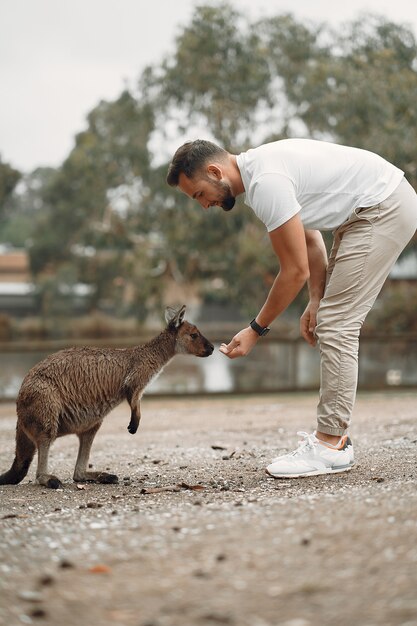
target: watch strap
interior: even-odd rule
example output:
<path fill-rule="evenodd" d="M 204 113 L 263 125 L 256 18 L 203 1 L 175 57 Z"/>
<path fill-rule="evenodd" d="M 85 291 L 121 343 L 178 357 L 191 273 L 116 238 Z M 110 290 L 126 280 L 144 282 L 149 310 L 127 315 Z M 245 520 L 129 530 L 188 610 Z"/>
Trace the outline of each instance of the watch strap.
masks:
<path fill-rule="evenodd" d="M 270 331 L 270 327 L 263 327 L 257 323 L 255 318 L 250 322 L 250 326 L 259 336 L 263 336 L 265 335 Z"/>

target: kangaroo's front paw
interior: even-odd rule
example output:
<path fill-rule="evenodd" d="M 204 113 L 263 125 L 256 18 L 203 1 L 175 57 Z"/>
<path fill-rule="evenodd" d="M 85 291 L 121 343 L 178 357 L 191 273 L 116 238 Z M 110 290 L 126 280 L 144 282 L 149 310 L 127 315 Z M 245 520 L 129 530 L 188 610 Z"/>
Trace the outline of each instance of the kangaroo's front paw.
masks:
<path fill-rule="evenodd" d="M 131 434 L 135 434 L 136 433 L 138 428 L 138 425 L 139 424 L 130 422 L 127 428 L 128 430 Z"/>

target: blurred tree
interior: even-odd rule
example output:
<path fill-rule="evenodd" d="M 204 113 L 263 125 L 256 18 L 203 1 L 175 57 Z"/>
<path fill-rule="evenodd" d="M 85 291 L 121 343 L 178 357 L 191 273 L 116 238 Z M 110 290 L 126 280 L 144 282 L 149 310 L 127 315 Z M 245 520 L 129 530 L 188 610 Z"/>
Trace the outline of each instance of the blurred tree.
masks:
<path fill-rule="evenodd" d="M 311 65 L 316 65 L 326 58 L 327 48 L 323 49 L 321 42 L 324 26 L 311 23 L 307 24 L 298 21 L 290 14 L 283 14 L 259 20 L 253 27 L 253 32 L 257 34 L 262 54 L 269 69 L 269 89 L 273 104 L 273 116 L 269 120 L 269 124 L 262 141 L 272 141 L 291 136 L 304 135 L 308 134 L 302 115 L 306 95 L 304 91 L 306 80 L 305 76 Z"/>
<path fill-rule="evenodd" d="M 49 221 L 53 224 L 54 236 L 53 240 L 45 231 L 43 223 L 38 227 L 36 247 L 32 251 L 33 268 L 36 273 L 52 260 L 57 261 L 70 258 L 73 244 L 125 246 L 125 239 L 118 237 L 117 229 L 111 229 L 113 213 L 117 216 L 118 207 L 111 204 L 112 193 L 123 185 L 131 187 L 146 174 L 149 166 L 147 147 L 148 135 L 152 127 L 152 114 L 149 108 L 144 110 L 130 93 L 125 91 L 115 103 L 102 102 L 88 115 L 88 129 L 77 136 L 75 146 L 49 186 L 45 189 L 44 198 L 49 207 Z"/>
<path fill-rule="evenodd" d="M 153 127 L 153 115 L 149 106 L 143 105 L 126 90 L 114 103 L 102 102 L 88 115 L 88 129 L 76 136 L 75 147 L 44 191 L 43 198 L 49 209 L 37 221 L 33 245 L 30 251 L 32 268 L 35 275 L 42 272 L 57 273 L 61 265 L 71 263 L 74 269 L 73 279 L 94 285 L 95 289 L 92 306 L 96 306 L 101 299 L 111 297 L 119 277 L 123 276 L 125 252 L 132 249 L 135 241 L 130 238 L 129 220 L 130 214 L 140 212 L 142 196 L 147 194 L 146 180 L 149 175 L 148 137 Z M 146 230 L 147 218 L 145 214 L 142 226 Z"/>
<path fill-rule="evenodd" d="M 403 169 L 411 183 L 417 187 L 417 160 L 415 147 L 417 143 L 417 46 L 415 37 L 409 28 L 387 21 L 381 17 L 373 15 L 364 15 L 358 20 L 344 26 L 343 30 L 320 29 L 316 31 L 317 38 L 313 40 L 308 30 L 301 39 L 304 44 L 300 46 L 300 37 L 296 38 L 300 52 L 298 64 L 292 52 L 288 57 L 287 73 L 281 61 L 282 56 L 274 54 L 274 59 L 279 58 L 279 71 L 285 82 L 285 91 L 295 110 L 297 116 L 305 125 L 309 136 L 329 139 L 375 151 Z M 268 30 L 272 46 L 277 41 L 280 48 L 286 41 L 275 20 L 263 27 Z"/>
<path fill-rule="evenodd" d="M 3 162 L 0 155 L 0 223 L 7 217 L 7 201 L 10 197 L 21 176 L 20 172 L 7 163 Z"/>
<path fill-rule="evenodd" d="M 1 222 L 1 235 L 2 241 L 16 247 L 29 247 L 31 244 L 36 221 L 39 220 L 46 209 L 44 201 L 44 194 L 47 187 L 55 172 L 54 168 L 37 168 L 31 173 L 23 175 L 20 179 L 19 184 L 14 189 L 6 201 L 4 218 Z"/>
<path fill-rule="evenodd" d="M 171 120 L 175 123 L 180 134 L 187 133 L 194 124 L 209 133 L 229 149 L 239 149 L 250 142 L 257 129 L 257 115 L 263 107 L 271 105 L 269 66 L 258 37 L 247 20 L 226 2 L 217 6 L 203 5 L 196 7 L 190 24 L 184 27 L 177 38 L 175 51 L 166 57 L 159 66 L 147 68 L 142 77 L 144 87 L 152 91 L 155 110 L 161 114 L 159 119 L 166 128 Z"/>

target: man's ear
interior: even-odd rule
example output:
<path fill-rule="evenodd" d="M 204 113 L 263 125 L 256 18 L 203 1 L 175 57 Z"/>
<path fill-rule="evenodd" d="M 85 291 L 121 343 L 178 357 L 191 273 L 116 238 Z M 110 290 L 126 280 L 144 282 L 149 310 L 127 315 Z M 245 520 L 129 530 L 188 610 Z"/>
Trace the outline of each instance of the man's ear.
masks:
<path fill-rule="evenodd" d="M 217 180 L 221 180 L 223 177 L 223 172 L 221 168 L 217 165 L 213 163 L 212 163 L 207 166 L 207 170 L 208 174 L 215 178 Z"/>

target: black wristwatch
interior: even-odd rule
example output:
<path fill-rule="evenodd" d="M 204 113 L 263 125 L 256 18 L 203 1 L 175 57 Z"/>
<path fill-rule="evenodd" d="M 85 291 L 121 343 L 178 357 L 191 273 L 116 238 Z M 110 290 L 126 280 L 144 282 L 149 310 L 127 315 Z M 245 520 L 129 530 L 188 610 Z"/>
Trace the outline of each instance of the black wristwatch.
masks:
<path fill-rule="evenodd" d="M 250 326 L 259 336 L 263 336 L 265 335 L 270 331 L 270 327 L 263 327 L 256 322 L 255 318 L 250 322 Z"/>

